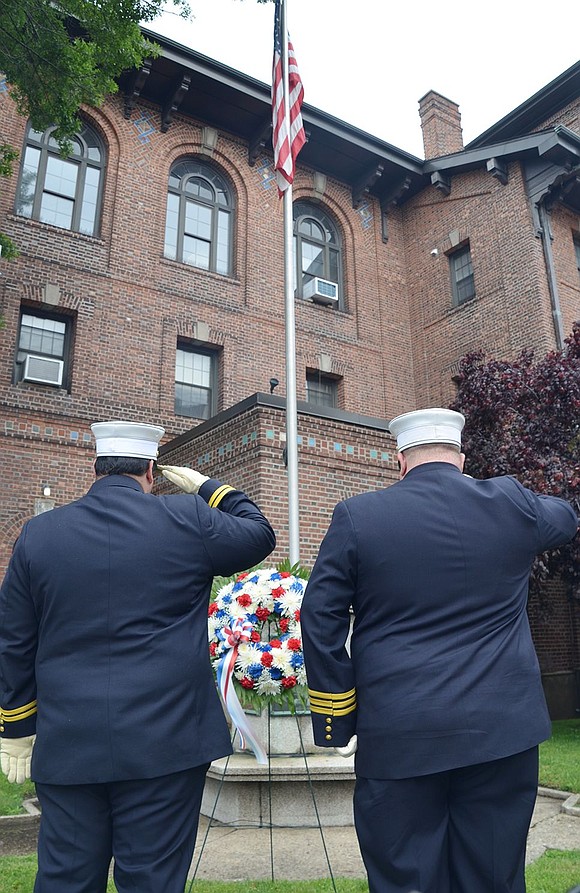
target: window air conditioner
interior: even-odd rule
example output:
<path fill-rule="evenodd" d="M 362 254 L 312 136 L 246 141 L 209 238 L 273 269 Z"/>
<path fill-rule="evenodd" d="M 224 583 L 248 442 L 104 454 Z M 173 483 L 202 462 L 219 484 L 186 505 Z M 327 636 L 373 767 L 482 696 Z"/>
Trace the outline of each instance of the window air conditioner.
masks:
<path fill-rule="evenodd" d="M 328 305 L 334 305 L 338 304 L 338 284 L 318 277 L 314 277 L 305 284 L 303 290 L 303 294 L 304 298 L 308 298 L 317 303 Z"/>
<path fill-rule="evenodd" d="M 63 360 L 28 354 L 25 360 L 23 379 L 24 380 L 60 386 L 62 383 L 64 364 Z"/>

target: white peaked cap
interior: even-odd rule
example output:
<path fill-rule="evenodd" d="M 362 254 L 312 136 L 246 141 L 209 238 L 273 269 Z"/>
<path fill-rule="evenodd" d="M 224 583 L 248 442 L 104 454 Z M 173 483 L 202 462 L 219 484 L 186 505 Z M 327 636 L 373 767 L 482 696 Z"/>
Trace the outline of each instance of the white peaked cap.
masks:
<path fill-rule="evenodd" d="M 158 454 L 158 444 L 165 432 L 164 428 L 159 426 L 121 421 L 97 422 L 91 425 L 96 442 L 96 456 L 117 456 L 150 459 L 156 459 Z"/>
<path fill-rule="evenodd" d="M 399 451 L 425 444 L 434 444 L 441 443 L 461 446 L 461 433 L 465 424 L 465 417 L 460 413 L 452 410 L 441 408 L 431 408 L 406 413 L 398 416 L 389 423 L 389 432 L 397 438 L 397 447 Z"/>

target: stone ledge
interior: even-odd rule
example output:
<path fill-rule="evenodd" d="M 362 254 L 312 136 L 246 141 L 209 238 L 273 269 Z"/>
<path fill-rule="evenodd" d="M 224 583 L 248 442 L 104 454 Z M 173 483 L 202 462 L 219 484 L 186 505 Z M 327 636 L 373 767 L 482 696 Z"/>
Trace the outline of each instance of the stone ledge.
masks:
<path fill-rule="evenodd" d="M 343 758 L 335 754 L 310 754 L 298 756 L 274 756 L 269 765 L 259 765 L 252 754 L 236 754 L 211 764 L 206 781 L 201 812 L 222 824 L 232 827 L 240 826 L 305 828 L 317 826 L 320 820 L 324 826 L 348 826 L 353 824 L 354 758 Z"/>
<path fill-rule="evenodd" d="M 277 782 L 287 781 L 297 781 L 298 779 L 309 778 L 314 781 L 354 781 L 354 757 L 344 758 L 334 754 L 315 754 L 282 756 L 278 755 L 273 756 L 269 764 L 258 764 L 253 754 L 243 753 L 234 753 L 233 755 L 213 762 L 208 772 L 208 777 L 222 780 L 226 782 L 248 782 L 267 781 L 270 777 Z"/>

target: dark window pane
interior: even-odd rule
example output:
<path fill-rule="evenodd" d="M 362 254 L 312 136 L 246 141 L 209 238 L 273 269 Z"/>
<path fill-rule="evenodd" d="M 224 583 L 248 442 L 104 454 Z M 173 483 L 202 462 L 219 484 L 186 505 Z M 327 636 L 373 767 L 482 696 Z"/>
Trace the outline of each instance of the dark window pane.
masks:
<path fill-rule="evenodd" d="M 229 195 L 225 182 L 211 166 L 192 160 L 184 160 L 174 165 L 169 176 L 169 196 L 166 223 L 165 256 L 204 269 L 229 275 L 231 263 L 230 250 L 232 222 L 231 214 L 223 209 L 230 205 Z"/>
<path fill-rule="evenodd" d="M 307 400 L 310 403 L 330 407 L 337 407 L 338 383 L 336 380 L 320 375 L 308 375 L 306 380 Z"/>
<path fill-rule="evenodd" d="M 182 415 L 203 419 L 210 418 L 214 411 L 214 395 L 215 357 L 212 353 L 178 348 L 176 352 L 175 377 L 175 413 Z"/>
<path fill-rule="evenodd" d="M 467 248 L 450 255 L 450 263 L 452 282 L 453 301 L 457 306 L 475 297 L 475 289 L 473 271 L 470 250 Z"/>
<path fill-rule="evenodd" d="M 44 354 L 61 358 L 64 354 L 64 345 L 66 326 L 64 322 L 23 314 L 20 331 L 19 348 L 24 351 L 31 353 Z"/>
<path fill-rule="evenodd" d="M 92 235 L 96 233 L 101 192 L 103 153 L 99 146 L 97 137 L 88 127 L 84 127 L 78 139 L 73 140 L 71 154 L 66 158 L 61 157 L 57 142 L 52 135 L 53 127 L 41 134 L 29 128 L 16 203 L 16 213 L 62 228 Z"/>
<path fill-rule="evenodd" d="M 210 404 L 211 392 L 207 389 L 192 386 L 176 382 L 175 397 L 175 410 L 176 414 L 203 419 L 208 419 L 210 416 Z"/>
<path fill-rule="evenodd" d="M 295 204 L 293 209 L 294 225 L 294 236 L 293 245 L 294 259 L 293 270 L 294 286 L 299 297 L 304 297 L 304 287 L 314 277 L 328 280 L 339 285 L 338 292 L 342 304 L 341 273 L 342 263 L 337 230 L 330 217 L 316 205 L 300 201 Z"/>

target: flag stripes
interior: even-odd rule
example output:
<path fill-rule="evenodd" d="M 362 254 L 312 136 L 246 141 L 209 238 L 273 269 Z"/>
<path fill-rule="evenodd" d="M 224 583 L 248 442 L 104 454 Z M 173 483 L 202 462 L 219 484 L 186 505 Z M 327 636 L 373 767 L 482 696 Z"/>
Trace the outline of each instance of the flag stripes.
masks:
<path fill-rule="evenodd" d="M 281 196 L 293 181 L 295 170 L 295 160 L 306 139 L 301 113 L 304 91 L 299 73 L 292 43 L 288 38 L 288 106 L 290 110 L 290 130 L 289 134 L 286 119 L 286 99 L 284 95 L 282 34 L 281 29 L 281 0 L 276 0 L 275 7 L 274 48 L 272 90 L 272 115 L 274 162 L 279 195 Z"/>

